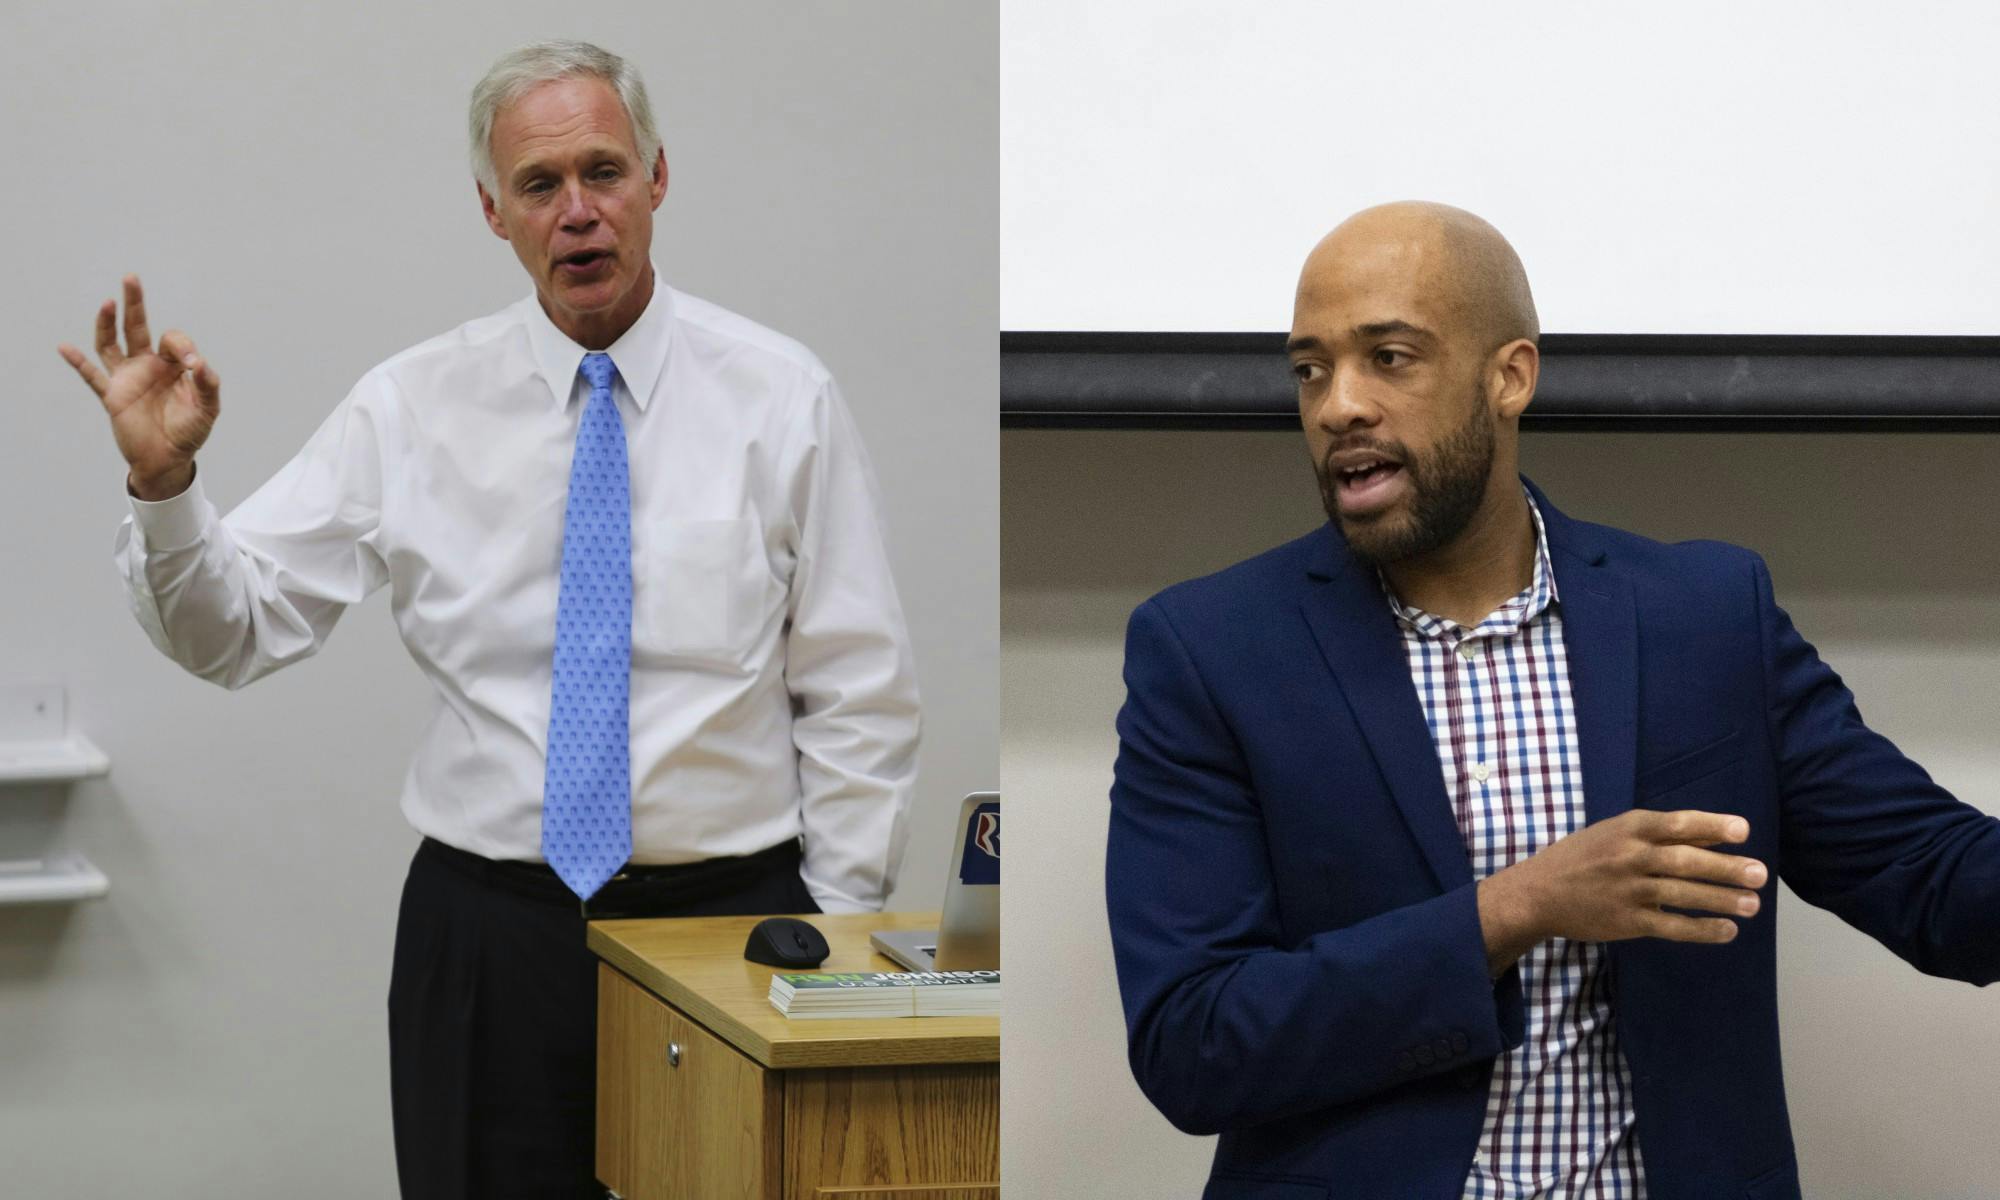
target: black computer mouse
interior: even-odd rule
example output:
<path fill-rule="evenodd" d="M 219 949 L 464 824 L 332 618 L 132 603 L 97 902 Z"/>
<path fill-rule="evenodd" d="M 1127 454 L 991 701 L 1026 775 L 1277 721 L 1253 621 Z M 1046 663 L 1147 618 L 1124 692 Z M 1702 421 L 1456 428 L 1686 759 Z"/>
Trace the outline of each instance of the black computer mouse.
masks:
<path fill-rule="evenodd" d="M 751 931 L 745 949 L 745 959 L 763 964 L 796 969 L 817 967 L 830 955 L 830 948 L 825 938 L 815 927 L 803 920 L 789 917 L 772 917 L 759 922 Z"/>

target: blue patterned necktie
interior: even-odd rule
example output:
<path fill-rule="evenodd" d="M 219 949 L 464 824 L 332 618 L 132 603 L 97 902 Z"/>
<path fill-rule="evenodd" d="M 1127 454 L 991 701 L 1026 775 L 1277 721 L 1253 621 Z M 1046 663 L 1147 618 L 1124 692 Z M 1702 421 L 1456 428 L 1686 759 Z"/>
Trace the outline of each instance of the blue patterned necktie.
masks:
<path fill-rule="evenodd" d="M 631 854 L 629 724 L 632 601 L 629 477 L 624 429 L 611 393 L 615 367 L 608 355 L 593 352 L 582 359 L 581 372 L 592 387 L 577 435 L 565 514 L 546 764 L 542 851 L 550 866 L 582 899 L 587 899 L 626 863 Z"/>

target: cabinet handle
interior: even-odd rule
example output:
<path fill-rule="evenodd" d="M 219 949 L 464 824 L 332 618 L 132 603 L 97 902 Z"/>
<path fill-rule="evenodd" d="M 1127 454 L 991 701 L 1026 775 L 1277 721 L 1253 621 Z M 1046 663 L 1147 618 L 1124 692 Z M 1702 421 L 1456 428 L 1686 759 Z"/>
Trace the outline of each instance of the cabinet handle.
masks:
<path fill-rule="evenodd" d="M 669 1042 L 667 1049 L 667 1059 L 670 1067 L 677 1068 L 680 1064 L 682 1049 L 678 1042 Z"/>

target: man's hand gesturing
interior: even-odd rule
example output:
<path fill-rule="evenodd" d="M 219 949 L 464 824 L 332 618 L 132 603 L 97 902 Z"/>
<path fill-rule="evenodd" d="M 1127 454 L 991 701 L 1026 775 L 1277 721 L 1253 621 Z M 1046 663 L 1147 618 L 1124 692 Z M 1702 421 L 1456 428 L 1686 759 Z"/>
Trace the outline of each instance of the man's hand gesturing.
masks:
<path fill-rule="evenodd" d="M 1491 971 L 1497 976 L 1535 944 L 1552 937 L 1601 942 L 1648 936 L 1688 942 L 1725 943 L 1737 934 L 1734 917 L 1752 917 L 1761 907 L 1756 891 L 1769 877 L 1763 863 L 1703 848 L 1721 843 L 1740 844 L 1749 837 L 1748 822 L 1738 816 L 1690 810 L 1664 812 L 1636 809 L 1586 827 L 1543 848 L 1540 852 L 1487 878 L 1478 885 L 1478 905 Z M 1663 906 L 1727 916 L 1697 917 L 1663 911 Z"/>
<path fill-rule="evenodd" d="M 219 374 L 197 354 L 193 341 L 178 330 L 164 333 L 156 351 L 148 328 L 141 285 L 135 275 L 123 279 L 125 347 L 120 350 L 115 331 L 118 302 L 108 299 L 97 313 L 95 348 L 104 368 L 99 370 L 78 348 L 64 343 L 57 350 L 98 396 L 110 418 L 117 445 L 129 465 L 128 487 L 142 500 L 167 499 L 185 490 L 192 478 L 194 457 L 209 435 L 219 411 Z"/>

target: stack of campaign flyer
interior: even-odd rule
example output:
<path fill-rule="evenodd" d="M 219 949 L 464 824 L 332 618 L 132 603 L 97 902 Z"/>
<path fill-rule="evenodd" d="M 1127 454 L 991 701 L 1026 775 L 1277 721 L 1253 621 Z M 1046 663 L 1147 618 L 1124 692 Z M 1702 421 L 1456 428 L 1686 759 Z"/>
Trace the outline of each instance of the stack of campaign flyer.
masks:
<path fill-rule="evenodd" d="M 783 973 L 773 975 L 768 998 L 774 1007 L 791 1018 L 862 1018 L 922 1016 L 989 1016 L 1000 1014 L 1000 971 L 994 970 L 927 972 Z"/>

